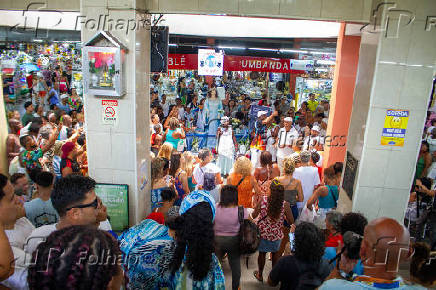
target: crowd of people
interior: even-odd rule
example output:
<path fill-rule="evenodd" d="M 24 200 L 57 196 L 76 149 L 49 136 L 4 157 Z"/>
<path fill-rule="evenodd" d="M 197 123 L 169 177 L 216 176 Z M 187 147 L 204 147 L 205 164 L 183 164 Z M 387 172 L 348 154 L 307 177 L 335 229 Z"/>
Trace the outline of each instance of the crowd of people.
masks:
<path fill-rule="evenodd" d="M 186 89 L 181 90 L 181 95 L 171 102 L 165 94 L 158 96 L 158 90 L 151 89 L 151 119 L 150 123 L 151 141 L 151 149 L 156 157 L 162 145 L 168 142 L 178 152 L 189 151 L 197 152 L 203 148 L 210 148 L 218 157 L 218 164 L 224 177 L 228 175 L 236 156 L 245 155 L 250 158 L 257 168 L 260 164 L 260 154 L 264 151 L 269 151 L 272 155 L 272 159 L 281 169 L 283 158 L 293 153 L 305 150 L 322 152 L 324 149 L 329 111 L 329 102 L 323 99 L 317 100 L 315 94 L 311 93 L 308 100 L 301 103 L 298 110 L 283 96 L 271 98 L 265 93 L 260 100 L 254 100 L 245 94 L 237 95 L 227 92 L 224 99 L 218 98 L 217 89 L 213 83 L 203 98 L 202 93 L 186 87 L 183 78 L 178 84 Z"/>
<path fill-rule="evenodd" d="M 254 280 L 284 289 L 360 289 L 364 288 L 421 289 L 435 285 L 436 262 L 429 246 L 424 243 L 411 243 L 408 229 L 393 219 L 383 218 L 369 221 L 360 213 L 338 213 L 339 187 L 343 166 L 340 162 L 322 169 L 322 154 L 328 114 L 328 102 L 318 102 L 313 94 L 297 111 L 284 100 L 275 101 L 271 112 L 259 111 L 253 121 L 249 113 L 254 101 L 242 95 L 243 102 L 228 94 L 224 100 L 218 100 L 214 86 L 209 90 L 207 98 L 199 100 L 197 94 L 186 89 L 173 107 L 167 103 L 165 95 L 159 97 L 153 90 L 151 124 L 152 141 L 151 182 L 151 211 L 143 221 L 123 232 L 113 232 L 105 205 L 95 192 L 96 182 L 88 176 L 82 100 L 59 73 L 53 73 L 48 81 L 34 73 L 29 98 L 22 104 L 24 114 L 14 110 L 8 112 L 9 134 L 7 140 L 8 173 L 0 175 L 0 288 L 19 289 L 119 289 L 124 286 L 128 289 L 226 289 L 222 263 L 230 263 L 232 289 L 241 289 L 241 258 L 251 258 L 240 247 L 245 223 L 254 231 L 253 246 L 257 255 L 257 268 L 253 273 Z M 249 134 L 251 148 L 243 152 L 232 126 L 234 118 L 248 128 L 249 122 L 254 121 L 254 128 Z M 193 143 L 191 132 L 206 134 L 198 151 L 185 150 Z M 399 264 L 410 262 L 410 277 L 404 279 L 398 275 Z M 420 176 L 415 185 L 430 196 L 433 192 L 425 179 Z M 270 258 L 273 269 L 267 274 L 264 267 Z M 266 96 L 256 104 L 268 107 L 269 101 Z M 44 88 L 48 93 L 39 93 Z"/>

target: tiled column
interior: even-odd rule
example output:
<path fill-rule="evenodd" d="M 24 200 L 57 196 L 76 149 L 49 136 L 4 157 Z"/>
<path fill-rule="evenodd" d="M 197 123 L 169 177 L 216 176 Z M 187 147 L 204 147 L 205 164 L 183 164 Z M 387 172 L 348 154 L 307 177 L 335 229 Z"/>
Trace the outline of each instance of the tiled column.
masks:
<path fill-rule="evenodd" d="M 354 188 L 353 211 L 363 212 L 369 220 L 383 215 L 402 221 L 406 208 L 413 179 L 432 83 L 436 60 L 436 27 L 426 31 L 427 16 L 436 15 L 436 6 L 433 1 L 415 1 L 397 0 L 395 8 L 391 5 L 381 5 L 375 12 L 377 16 L 377 31 L 373 26 L 363 29 L 358 72 L 355 91 L 352 118 L 348 136 L 347 149 L 359 162 Z M 382 146 L 380 141 L 387 109 L 395 109 L 410 110 L 410 115 L 403 147 Z M 389 15 L 389 24 L 388 29 L 383 28 Z M 378 6 L 375 0 L 373 8 Z M 411 18 L 411 23 L 406 25 Z"/>
<path fill-rule="evenodd" d="M 119 123 L 113 126 L 102 124 L 101 107 L 102 98 L 91 95 L 85 95 L 85 115 L 87 130 L 87 143 L 89 163 L 89 174 L 99 182 L 106 183 L 129 184 L 129 202 L 130 224 L 134 224 L 143 219 L 144 215 L 150 210 L 150 161 L 149 146 L 150 142 L 149 119 L 150 41 L 150 28 L 139 27 L 127 31 L 118 29 L 112 29 L 104 28 L 121 41 L 128 49 L 125 59 L 126 68 L 124 77 L 127 81 L 126 86 L 126 93 L 123 97 L 118 99 L 119 112 Z M 99 15 L 108 15 L 106 19 L 141 19 L 146 16 L 135 11 L 144 8 L 137 6 L 136 0 L 81 0 L 81 15 L 86 17 L 85 19 L 99 19 Z M 82 42 L 85 43 L 98 32 L 90 26 L 82 26 Z M 143 187 L 143 177 L 149 182 Z M 146 172 L 142 172 L 141 167 L 144 163 Z"/>

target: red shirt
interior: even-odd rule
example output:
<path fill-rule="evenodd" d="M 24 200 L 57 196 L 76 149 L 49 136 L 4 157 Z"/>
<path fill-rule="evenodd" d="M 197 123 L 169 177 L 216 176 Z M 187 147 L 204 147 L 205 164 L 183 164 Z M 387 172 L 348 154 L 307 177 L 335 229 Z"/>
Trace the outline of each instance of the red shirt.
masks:
<path fill-rule="evenodd" d="M 343 238 L 341 234 L 337 234 L 335 235 L 329 234 L 329 235 L 325 243 L 325 247 L 338 247 L 339 243 L 340 242 L 342 246 L 343 244 Z"/>
<path fill-rule="evenodd" d="M 165 223 L 165 219 L 163 214 L 159 212 L 153 212 L 149 214 L 146 218 L 147 219 L 151 219 L 159 223 L 160 224 L 164 225 Z"/>

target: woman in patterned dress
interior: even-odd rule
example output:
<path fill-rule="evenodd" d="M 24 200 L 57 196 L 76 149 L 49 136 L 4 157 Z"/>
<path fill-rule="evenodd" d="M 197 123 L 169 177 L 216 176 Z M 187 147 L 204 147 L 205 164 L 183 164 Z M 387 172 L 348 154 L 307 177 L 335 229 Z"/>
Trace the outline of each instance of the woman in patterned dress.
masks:
<path fill-rule="evenodd" d="M 274 266 L 280 257 L 277 253 L 279 250 L 283 235 L 282 226 L 285 219 L 289 225 L 293 224 L 294 222 L 289 203 L 284 200 L 284 186 L 275 178 L 270 185 L 270 196 L 263 196 L 259 203 L 257 205 L 252 215 L 252 219 L 259 217 L 257 224 L 259 228 L 261 236 L 261 240 L 258 249 L 259 253 L 258 260 L 258 270 L 254 271 L 254 275 L 257 280 L 263 282 L 263 270 L 265 265 L 266 253 L 271 252 L 272 254 L 272 266 Z"/>

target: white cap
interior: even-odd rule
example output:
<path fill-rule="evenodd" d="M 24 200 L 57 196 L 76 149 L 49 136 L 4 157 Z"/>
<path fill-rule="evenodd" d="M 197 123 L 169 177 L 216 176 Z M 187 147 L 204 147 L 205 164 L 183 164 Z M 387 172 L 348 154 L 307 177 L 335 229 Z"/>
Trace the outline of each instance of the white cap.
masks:
<path fill-rule="evenodd" d="M 59 97 L 62 99 L 68 98 L 68 95 L 67 94 L 63 94 Z"/>
<path fill-rule="evenodd" d="M 19 138 L 21 138 L 25 136 L 28 136 L 29 134 L 29 129 L 32 122 L 29 122 L 26 126 L 20 129 L 20 134 Z"/>
<path fill-rule="evenodd" d="M 291 117 L 287 117 L 283 119 L 285 120 L 283 121 L 288 122 L 292 122 L 292 118 Z"/>
<path fill-rule="evenodd" d="M 268 113 L 265 111 L 259 111 L 257 115 L 258 118 L 262 116 L 262 115 L 266 115 Z"/>
<path fill-rule="evenodd" d="M 314 125 L 311 130 L 315 131 L 320 132 L 320 127 L 318 125 Z"/>

